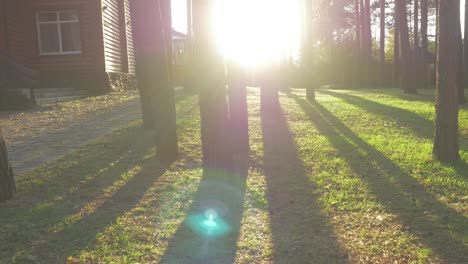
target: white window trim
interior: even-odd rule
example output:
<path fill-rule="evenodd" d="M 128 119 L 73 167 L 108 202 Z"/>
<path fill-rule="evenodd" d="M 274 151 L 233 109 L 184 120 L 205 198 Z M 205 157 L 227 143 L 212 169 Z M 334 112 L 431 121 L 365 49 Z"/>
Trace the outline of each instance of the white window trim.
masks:
<path fill-rule="evenodd" d="M 78 13 L 77 10 L 59 10 L 57 11 L 40 11 L 36 12 L 36 20 L 38 37 L 39 51 L 39 55 L 42 56 L 65 55 L 77 55 L 82 54 L 82 50 L 81 43 L 80 44 L 80 51 L 63 51 L 62 35 L 61 28 L 61 24 L 70 23 L 80 23 L 80 22 L 79 18 L 75 20 L 60 21 L 59 17 L 59 13 L 62 12 L 74 12 Z M 42 49 L 42 44 L 40 26 L 43 24 L 57 24 L 58 28 L 59 46 L 60 51 L 58 52 L 43 52 Z M 41 13 L 55 13 L 57 17 L 57 21 L 47 21 L 41 22 L 39 19 L 39 14 Z M 80 30 L 81 28 L 81 23 L 80 25 Z M 81 42 L 81 37 L 80 40 Z"/>

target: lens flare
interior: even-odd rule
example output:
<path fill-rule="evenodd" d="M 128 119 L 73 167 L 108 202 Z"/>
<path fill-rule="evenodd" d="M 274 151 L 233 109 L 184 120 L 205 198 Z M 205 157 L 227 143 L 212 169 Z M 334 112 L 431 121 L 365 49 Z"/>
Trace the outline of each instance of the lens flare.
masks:
<path fill-rule="evenodd" d="M 191 229 L 199 235 L 203 237 L 210 238 L 215 238 L 223 236 L 230 233 L 231 229 L 227 223 L 220 217 L 216 211 L 212 209 L 208 209 L 202 214 L 197 214 L 193 215 L 188 218 L 188 224 Z"/>

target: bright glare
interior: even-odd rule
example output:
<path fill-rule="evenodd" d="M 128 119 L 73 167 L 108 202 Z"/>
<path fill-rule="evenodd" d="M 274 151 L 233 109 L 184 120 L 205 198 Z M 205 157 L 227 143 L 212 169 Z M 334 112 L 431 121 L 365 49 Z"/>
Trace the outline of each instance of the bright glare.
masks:
<path fill-rule="evenodd" d="M 214 20 L 217 45 L 226 59 L 251 67 L 278 62 L 283 56 L 287 55 L 296 56 L 299 48 L 300 28 L 300 10 L 297 0 L 217 0 L 214 12 L 215 16 Z"/>

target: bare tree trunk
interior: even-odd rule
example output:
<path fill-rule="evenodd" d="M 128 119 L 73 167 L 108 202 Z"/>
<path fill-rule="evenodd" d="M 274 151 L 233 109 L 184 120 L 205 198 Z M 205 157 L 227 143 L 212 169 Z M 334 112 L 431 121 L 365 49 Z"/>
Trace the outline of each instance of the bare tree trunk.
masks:
<path fill-rule="evenodd" d="M 465 3 L 465 10 L 464 29 L 464 36 L 463 51 L 464 65 L 465 85 L 464 89 L 468 83 L 468 0 L 466 0 Z"/>
<path fill-rule="evenodd" d="M 395 4 L 394 25 L 394 83 L 395 87 L 399 86 L 400 84 L 400 36 L 399 31 L 398 18 L 396 10 L 396 4 Z"/>
<path fill-rule="evenodd" d="M 439 42 L 439 0 L 435 0 L 436 12 L 436 26 L 435 43 L 435 54 L 437 57 L 438 52 Z"/>
<path fill-rule="evenodd" d="M 414 18 L 413 25 L 414 23 L 413 30 L 413 65 L 412 69 L 413 73 L 413 79 L 415 87 L 420 87 L 420 74 L 421 70 L 420 61 L 419 35 L 419 1 L 421 0 L 414 0 L 414 6 L 413 4 L 414 9 L 413 20 Z"/>
<path fill-rule="evenodd" d="M 156 146 L 159 157 L 168 160 L 174 160 L 178 154 L 174 92 L 171 82 L 171 76 L 172 62 L 170 58 L 171 40 L 167 40 L 169 36 L 168 31 L 171 27 L 170 22 L 170 0 L 140 0 L 138 1 L 131 1 L 133 34 L 135 38 L 136 70 L 142 105 L 143 117 L 144 122 L 146 122 L 145 127 L 155 129 L 156 135 Z"/>
<path fill-rule="evenodd" d="M 355 0 L 355 17 L 356 37 L 355 58 L 356 62 L 355 65 L 356 69 L 355 80 L 355 85 L 357 86 L 361 85 L 362 74 L 361 67 L 362 58 L 361 39 L 361 30 L 362 24 L 361 26 L 360 9 L 359 0 Z"/>
<path fill-rule="evenodd" d="M 413 34 L 414 42 L 413 40 L 414 49 L 416 50 L 419 46 L 419 0 L 414 0 L 414 21 Z"/>
<path fill-rule="evenodd" d="M 178 143 L 177 132 L 176 113 L 174 88 L 172 82 L 173 75 L 172 70 L 172 31 L 171 0 L 160 0 L 160 14 L 164 32 L 163 36 L 165 57 L 161 63 L 160 80 L 159 95 L 155 101 L 157 122 L 156 125 L 156 139 L 157 151 L 161 158 L 164 158 L 170 160 L 175 160 L 178 156 Z"/>
<path fill-rule="evenodd" d="M 305 58 L 303 64 L 303 73 L 305 81 L 306 91 L 306 96 L 307 100 L 311 101 L 315 101 L 315 88 L 316 83 L 314 79 L 313 68 L 313 34 L 312 29 L 313 25 L 312 4 L 312 0 L 305 0 L 305 41 L 304 46 Z"/>
<path fill-rule="evenodd" d="M 2 134 L 0 128 L 0 202 L 6 200 L 11 199 L 16 191 L 14 178 L 13 174 L 12 169 L 8 161 L 8 156 L 6 146 L 4 142 Z"/>
<path fill-rule="evenodd" d="M 459 35 L 460 37 L 458 43 L 459 44 L 460 56 L 458 59 L 459 64 L 458 65 L 457 77 L 458 93 L 458 100 L 459 104 L 463 104 L 467 101 L 466 100 L 464 93 L 464 85 L 465 87 L 464 81 L 465 75 L 464 77 L 463 48 L 463 41 L 461 31 L 461 17 L 457 15 L 457 19 L 456 30 L 461 33 Z M 460 6 L 458 6 L 458 12 L 460 15 Z"/>
<path fill-rule="evenodd" d="M 385 0 L 380 0 L 380 67 L 380 73 L 381 85 L 384 86 L 385 82 L 385 16 Z"/>
<path fill-rule="evenodd" d="M 418 93 L 413 84 L 411 74 L 412 72 L 412 61 L 411 50 L 410 46 L 408 25 L 407 12 L 406 8 L 407 6 L 406 0 L 396 0 L 396 15 L 398 18 L 399 33 L 400 37 L 401 63 L 401 88 L 404 93 L 408 93 L 413 94 Z"/>
<path fill-rule="evenodd" d="M 421 82 L 422 87 L 427 88 L 428 84 L 428 73 L 427 64 L 428 42 L 428 38 L 427 34 L 428 26 L 428 0 L 421 0 L 421 65 L 422 69 L 421 76 L 422 84 Z"/>
<path fill-rule="evenodd" d="M 370 0 L 365 0 L 364 4 L 361 7 L 361 24 L 363 32 L 361 35 L 363 42 L 362 49 L 363 47 L 364 65 L 364 82 L 365 86 L 370 87 L 370 66 L 372 58 L 372 37 L 371 32 L 370 9 Z"/>
<path fill-rule="evenodd" d="M 249 156 L 250 147 L 249 142 L 248 114 L 247 97 L 247 89 L 246 91 L 247 83 L 247 73 L 243 70 L 241 66 L 232 63 L 229 68 L 229 78 L 228 83 L 229 87 L 228 91 L 229 103 L 229 111 L 230 125 L 229 132 L 231 133 L 230 138 L 232 139 L 231 146 L 235 160 L 245 159 L 242 161 L 246 162 Z"/>
<path fill-rule="evenodd" d="M 366 59 L 368 63 L 370 63 L 372 59 L 372 36 L 371 25 L 370 6 L 370 0 L 365 0 L 365 13 L 364 11 L 365 19 L 365 27 L 366 35 L 365 33 L 366 39 Z"/>
<path fill-rule="evenodd" d="M 435 159 L 439 161 L 452 161 L 459 160 L 458 125 L 458 100 L 457 77 L 457 69 L 459 65 L 460 51 L 459 41 L 461 32 L 457 28 L 457 24 L 460 16 L 459 11 L 460 0 L 451 0 L 449 1 L 440 1 L 440 11 L 439 20 L 440 25 L 439 32 L 440 36 L 439 43 L 439 51 L 437 59 L 437 76 L 436 99 L 435 135 L 433 153 Z"/>
<path fill-rule="evenodd" d="M 224 73 L 224 69 L 221 58 L 214 53 L 215 48 L 215 44 L 210 33 L 212 4 L 214 0 L 206 1 L 194 1 L 192 6 L 193 12 L 193 34 L 194 56 L 194 76 L 196 76 L 196 85 L 199 92 L 199 102 L 201 121 L 201 134 L 203 158 L 203 165 L 205 170 L 209 170 L 213 168 L 225 168 L 231 154 L 229 148 L 222 148 L 223 144 L 230 141 L 228 137 L 228 114 Z"/>

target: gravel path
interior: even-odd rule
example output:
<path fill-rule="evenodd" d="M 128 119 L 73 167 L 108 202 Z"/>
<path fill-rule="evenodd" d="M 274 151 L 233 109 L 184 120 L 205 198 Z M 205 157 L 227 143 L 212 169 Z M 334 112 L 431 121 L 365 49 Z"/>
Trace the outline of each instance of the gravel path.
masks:
<path fill-rule="evenodd" d="M 118 103 L 96 112 L 90 111 L 75 118 L 63 118 L 57 117 L 57 121 L 50 128 L 44 129 L 42 122 L 33 122 L 34 118 L 41 118 L 42 113 L 38 111 L 35 113 L 28 113 L 28 118 L 22 118 L 23 113 L 11 113 L 0 115 L 0 124 L 8 121 L 15 120 L 22 125 L 29 122 L 29 126 L 22 128 L 31 131 L 41 131 L 37 133 L 27 133 L 25 134 L 13 132 L 15 128 L 7 126 L 2 128 L 9 151 L 9 157 L 14 170 L 15 174 L 20 174 L 37 167 L 47 162 L 61 157 L 74 151 L 93 140 L 114 130 L 122 127 L 132 121 L 139 119 L 141 115 L 139 100 L 137 96 L 132 99 Z M 73 115 L 73 110 L 61 112 L 61 115 Z"/>

